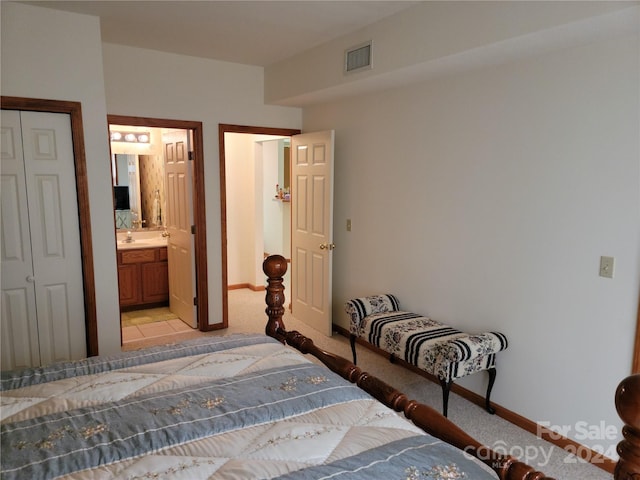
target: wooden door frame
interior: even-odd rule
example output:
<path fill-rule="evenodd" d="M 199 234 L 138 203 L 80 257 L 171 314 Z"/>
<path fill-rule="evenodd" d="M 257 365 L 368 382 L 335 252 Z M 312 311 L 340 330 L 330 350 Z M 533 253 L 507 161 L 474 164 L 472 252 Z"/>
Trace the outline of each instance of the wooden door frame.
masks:
<path fill-rule="evenodd" d="M 634 352 L 633 356 L 632 369 L 631 374 L 640 373 L 640 294 L 639 296 L 636 327 L 634 347 Z"/>
<path fill-rule="evenodd" d="M 98 338 L 94 271 L 90 211 L 89 204 L 88 183 L 82 117 L 81 102 L 1 96 L 1 109 L 69 114 L 70 118 L 76 181 L 80 243 L 82 263 L 87 356 L 93 356 L 98 355 Z"/>
<path fill-rule="evenodd" d="M 301 130 L 297 129 L 249 126 L 226 124 L 219 124 L 219 163 L 221 218 L 221 248 L 222 290 L 222 323 L 210 326 L 214 329 L 219 329 L 228 328 L 228 274 L 227 267 L 228 263 L 227 250 L 227 225 L 226 202 L 226 163 L 224 133 L 237 133 L 262 135 L 285 136 L 290 137 L 301 133 Z"/>
<path fill-rule="evenodd" d="M 193 209 L 195 230 L 194 239 L 195 272 L 197 305 L 197 322 L 199 331 L 207 331 L 212 329 L 208 321 L 208 287 L 207 264 L 206 231 L 206 219 L 204 171 L 203 129 L 202 122 L 117 115 L 107 114 L 108 124 L 113 124 L 191 130 L 193 134 L 193 149 L 194 153 L 193 164 Z"/>

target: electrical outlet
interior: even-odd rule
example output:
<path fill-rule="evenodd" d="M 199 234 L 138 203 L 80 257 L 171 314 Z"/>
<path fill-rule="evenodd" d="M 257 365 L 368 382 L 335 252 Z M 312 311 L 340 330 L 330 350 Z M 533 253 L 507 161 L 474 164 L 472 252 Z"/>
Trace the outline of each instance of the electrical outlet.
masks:
<path fill-rule="evenodd" d="M 604 256 L 600 256 L 600 267 L 599 276 L 607 278 L 613 278 L 614 272 L 614 257 Z"/>
<path fill-rule="evenodd" d="M 351 230 L 352 225 L 351 223 L 351 219 L 347 219 L 346 222 L 346 229 L 349 233 Z"/>

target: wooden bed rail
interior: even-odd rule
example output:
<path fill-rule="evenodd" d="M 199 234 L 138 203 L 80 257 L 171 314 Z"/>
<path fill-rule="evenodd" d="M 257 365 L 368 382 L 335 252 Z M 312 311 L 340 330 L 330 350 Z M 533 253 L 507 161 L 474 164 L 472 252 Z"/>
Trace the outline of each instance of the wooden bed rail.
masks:
<path fill-rule="evenodd" d="M 620 458 L 616 466 L 614 473 L 615 480 L 625 480 L 640 479 L 640 374 L 635 374 L 624 379 L 619 385 L 616 391 L 615 400 L 616 408 L 620 417 L 625 424 L 622 431 L 624 439 L 620 441 L 617 447 L 617 452 Z"/>
<path fill-rule="evenodd" d="M 263 263 L 263 270 L 268 278 L 265 301 L 267 305 L 266 311 L 268 318 L 265 333 L 295 348 L 305 354 L 312 354 L 333 371 L 358 386 L 389 407 L 398 412 L 403 412 L 407 418 L 426 432 L 473 455 L 495 471 L 500 480 L 554 480 L 511 456 L 500 455 L 480 443 L 435 410 L 428 406 L 408 399 L 406 395 L 370 374 L 365 372 L 348 360 L 325 351 L 315 346 L 312 340 L 296 331 L 287 332 L 282 319 L 284 312 L 284 294 L 283 277 L 287 269 L 286 259 L 279 255 L 271 255 Z"/>

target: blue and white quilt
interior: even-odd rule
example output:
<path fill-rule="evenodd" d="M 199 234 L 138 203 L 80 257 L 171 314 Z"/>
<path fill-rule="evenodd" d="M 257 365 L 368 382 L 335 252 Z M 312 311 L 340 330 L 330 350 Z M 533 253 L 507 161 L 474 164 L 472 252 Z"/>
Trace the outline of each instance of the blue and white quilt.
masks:
<path fill-rule="evenodd" d="M 353 479 L 496 479 L 495 475 L 468 455 L 426 434 L 349 382 L 265 335 L 236 335 L 209 337 L 174 345 L 2 374 L 1 383 L 1 479 L 160 479 Z"/>

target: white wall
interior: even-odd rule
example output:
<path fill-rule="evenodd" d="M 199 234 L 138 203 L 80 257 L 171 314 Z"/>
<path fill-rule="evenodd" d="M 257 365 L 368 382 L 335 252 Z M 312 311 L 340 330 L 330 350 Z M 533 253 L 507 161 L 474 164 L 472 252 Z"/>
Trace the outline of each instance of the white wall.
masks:
<path fill-rule="evenodd" d="M 265 220 L 263 204 L 264 174 L 265 169 L 263 162 L 263 145 L 257 141 L 254 145 L 254 150 L 253 165 L 255 173 L 253 186 L 254 192 L 254 198 L 253 209 L 255 221 L 253 227 L 254 231 L 253 242 L 253 256 L 250 261 L 253 268 L 251 277 L 249 277 L 251 285 L 257 286 L 264 285 L 265 281 L 265 276 L 262 269 L 262 265 L 264 258 L 264 224 Z"/>
<path fill-rule="evenodd" d="M 304 131 L 336 128 L 335 181 L 334 322 L 347 327 L 343 304 L 349 298 L 379 292 L 395 292 L 406 309 L 421 312 L 469 331 L 498 330 L 509 336 L 510 348 L 498 357 L 498 376 L 493 397 L 496 402 L 532 420 L 575 427 L 577 421 L 621 427 L 612 402 L 617 383 L 630 373 L 640 278 L 639 36 L 627 36 L 567 49 L 503 65 L 450 76 L 412 86 L 304 109 Z M 600 255 L 616 257 L 615 279 L 598 277 Z M 486 379 L 476 375 L 459 383 L 483 395 Z M 595 448 L 603 440 L 578 440 Z M 352 233 L 345 232 L 346 218 L 353 219 Z M 604 442 L 607 449 L 617 440 Z"/>
<path fill-rule="evenodd" d="M 276 189 L 276 184 L 283 188 L 283 177 L 281 168 L 278 164 L 282 164 L 282 146 L 283 140 L 272 140 L 261 143 L 262 149 L 263 180 L 262 197 L 262 205 L 264 213 L 263 229 L 264 233 L 264 251 L 273 254 L 284 254 L 283 245 L 283 237 L 284 203 L 276 199 L 275 195 Z"/>
<path fill-rule="evenodd" d="M 230 286 L 252 282 L 254 267 L 253 263 L 255 256 L 254 245 L 256 233 L 255 191 L 254 144 L 251 139 L 253 135 L 249 135 L 227 132 L 225 136 L 225 157 L 226 187 L 227 222 L 227 281 Z"/>
<path fill-rule="evenodd" d="M 81 102 L 83 123 L 94 257 L 97 321 L 100 353 L 110 353 L 120 350 L 120 338 L 114 226 L 109 154 L 99 20 L 93 17 L 10 3 L 1 2 L 2 22 L 1 35 L 2 55 L 1 81 L 2 95 Z"/>

